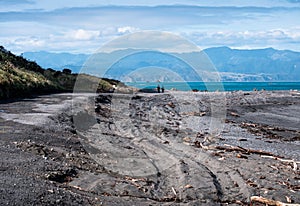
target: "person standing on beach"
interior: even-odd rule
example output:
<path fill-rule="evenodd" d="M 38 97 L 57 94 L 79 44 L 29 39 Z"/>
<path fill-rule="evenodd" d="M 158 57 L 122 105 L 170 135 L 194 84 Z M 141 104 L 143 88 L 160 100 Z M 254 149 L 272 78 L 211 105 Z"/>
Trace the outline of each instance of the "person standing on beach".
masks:
<path fill-rule="evenodd" d="M 161 89 L 162 93 L 164 93 L 164 89 L 165 91 L 164 87 L 163 85 Z"/>
<path fill-rule="evenodd" d="M 157 92 L 160 93 L 160 85 L 158 85 L 157 88 Z"/>

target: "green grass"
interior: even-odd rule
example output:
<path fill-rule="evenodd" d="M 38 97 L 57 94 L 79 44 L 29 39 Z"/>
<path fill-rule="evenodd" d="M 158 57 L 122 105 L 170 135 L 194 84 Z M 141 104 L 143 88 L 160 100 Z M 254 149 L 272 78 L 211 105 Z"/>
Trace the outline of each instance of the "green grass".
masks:
<path fill-rule="evenodd" d="M 22 69 L 15 66 L 10 62 L 4 61 L 6 62 L 0 62 L 0 99 L 3 99 L 15 97 L 20 97 L 24 96 L 29 95 L 38 91 L 38 93 L 46 92 L 52 90 L 56 90 L 61 89 L 59 85 L 49 80 L 41 74 L 35 72 Z"/>
<path fill-rule="evenodd" d="M 103 79 L 93 76 L 84 74 L 71 74 L 71 70 L 56 71 L 52 69 L 44 69 L 34 62 L 27 60 L 21 56 L 15 55 L 5 49 L 4 47 L 0 46 L 0 99 L 3 99 L 19 97 L 26 97 L 30 95 L 35 94 L 58 92 L 73 91 L 75 84 L 81 85 L 78 91 L 107 92 L 112 90 L 114 85 L 124 87 L 126 86 L 117 80 Z"/>

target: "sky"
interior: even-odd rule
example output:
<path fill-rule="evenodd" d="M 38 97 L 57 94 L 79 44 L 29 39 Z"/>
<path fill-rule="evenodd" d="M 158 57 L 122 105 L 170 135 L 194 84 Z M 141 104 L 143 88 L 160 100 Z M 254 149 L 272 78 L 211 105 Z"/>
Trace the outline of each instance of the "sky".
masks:
<path fill-rule="evenodd" d="M 93 53 L 103 45 L 112 40 L 124 35 L 141 31 L 166 31 L 183 37 L 197 45 L 202 49 L 211 47 L 226 46 L 238 49 L 252 49 L 272 47 L 276 49 L 300 51 L 300 0 L 176 0 L 146 0 L 142 1 L 124 0 L 107 0 L 103 1 L 93 0 L 0 0 L 0 45 L 17 54 L 29 51 L 38 51 L 84 53 Z"/>

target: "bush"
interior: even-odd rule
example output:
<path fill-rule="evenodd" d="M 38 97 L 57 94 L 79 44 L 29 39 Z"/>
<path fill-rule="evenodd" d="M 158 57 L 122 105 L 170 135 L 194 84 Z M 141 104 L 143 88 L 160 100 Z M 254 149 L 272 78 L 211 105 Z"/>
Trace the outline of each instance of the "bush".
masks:
<path fill-rule="evenodd" d="M 62 72 L 65 74 L 71 74 L 73 72 L 69 69 L 65 68 L 65 70 L 64 68 Z"/>

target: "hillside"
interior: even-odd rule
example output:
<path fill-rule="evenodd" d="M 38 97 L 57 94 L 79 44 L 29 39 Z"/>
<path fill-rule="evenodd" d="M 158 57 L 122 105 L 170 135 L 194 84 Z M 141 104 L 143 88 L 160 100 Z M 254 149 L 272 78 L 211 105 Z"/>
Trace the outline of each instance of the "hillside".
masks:
<path fill-rule="evenodd" d="M 15 55 L 5 49 L 4 47 L 0 46 L 0 99 L 14 98 L 19 97 L 26 97 L 35 94 L 40 94 L 57 92 L 61 92 L 72 91 L 78 76 L 78 74 L 72 74 L 72 71 L 68 69 L 64 69 L 62 72 L 54 70 L 50 68 L 46 70 L 33 61 L 29 61 L 24 58 L 20 56 Z M 83 91 L 88 91 L 90 88 L 84 88 L 84 85 L 99 84 L 98 87 L 102 89 L 101 92 L 105 92 L 109 91 L 113 88 L 113 84 L 119 84 L 119 81 L 112 80 L 108 79 L 104 79 L 100 80 L 99 78 L 84 74 L 80 74 L 81 76 L 80 81 L 84 82 L 83 83 L 81 89 Z"/>
<path fill-rule="evenodd" d="M 227 47 L 218 47 L 216 48 L 210 48 L 205 50 L 206 54 L 208 55 L 215 66 L 218 70 L 223 75 L 230 80 L 231 77 L 237 76 L 236 74 L 242 76 L 249 77 L 250 82 L 252 79 L 258 79 L 264 81 L 300 81 L 300 53 L 292 51 L 286 50 L 277 50 L 272 48 L 245 50 L 231 49 Z"/>
<path fill-rule="evenodd" d="M 46 78 L 43 74 L 44 70 L 40 66 L 33 62 L 27 60 L 21 57 L 17 56 L 6 50 L 1 45 L 0 50 L 0 99 L 4 99 L 9 98 L 26 96 L 33 93 L 42 93 L 54 91 L 62 89 L 60 85 Z"/>

